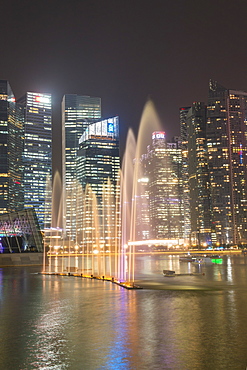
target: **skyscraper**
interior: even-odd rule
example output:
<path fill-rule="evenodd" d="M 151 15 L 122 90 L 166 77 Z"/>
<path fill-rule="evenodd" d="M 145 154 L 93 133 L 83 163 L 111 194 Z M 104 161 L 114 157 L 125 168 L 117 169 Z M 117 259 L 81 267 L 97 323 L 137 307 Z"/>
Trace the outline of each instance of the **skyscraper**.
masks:
<path fill-rule="evenodd" d="M 76 224 L 75 226 L 76 203 L 75 192 L 72 191 L 75 186 L 75 183 L 77 179 L 77 153 L 79 149 L 79 139 L 89 124 L 101 119 L 101 99 L 97 97 L 83 96 L 72 94 L 68 94 L 63 96 L 62 107 L 62 150 L 63 178 L 64 196 L 65 198 L 63 214 L 64 213 L 65 228 L 68 237 L 75 238 L 75 232 Z"/>
<path fill-rule="evenodd" d="M 24 149 L 23 153 L 24 179 L 23 183 L 24 187 L 24 203 L 25 207 L 34 207 L 41 228 L 48 227 L 50 226 L 51 218 L 51 194 L 47 192 L 47 181 L 52 177 L 52 111 L 51 94 L 28 92 L 17 101 L 23 106 L 24 112 Z"/>
<path fill-rule="evenodd" d="M 0 80 L 0 213 L 4 213 L 19 210 L 23 208 L 23 166 L 22 161 L 23 139 L 23 113 L 21 107 L 15 102 L 15 98 L 11 88 L 9 82 L 5 80 Z"/>
<path fill-rule="evenodd" d="M 170 143 L 166 141 L 165 132 L 154 132 L 152 135 L 152 144 L 150 148 L 149 157 L 149 188 L 150 210 L 151 238 L 156 239 L 179 239 L 183 237 L 182 201 L 181 199 L 182 193 L 181 166 L 182 159 L 181 156 L 181 144 L 177 139 Z"/>
<path fill-rule="evenodd" d="M 179 112 L 180 116 L 180 121 L 181 143 L 182 165 L 181 172 L 183 192 L 182 193 L 182 213 L 184 221 L 184 240 L 187 245 L 190 243 L 191 231 L 190 201 L 189 183 L 188 162 L 188 132 L 187 119 L 187 115 L 191 107 L 181 107 Z"/>
<path fill-rule="evenodd" d="M 207 110 L 205 104 L 200 102 L 194 102 L 192 106 L 188 111 L 186 118 L 186 122 L 188 133 L 188 156 L 187 160 L 188 166 L 188 178 L 190 207 L 191 229 L 191 244 L 199 247 L 211 245 L 211 230 L 212 222 L 211 215 L 210 192 L 209 176 L 207 151 L 206 130 L 206 116 Z"/>
<path fill-rule="evenodd" d="M 247 243 L 247 154 L 247 147 L 246 143 L 247 133 L 247 93 L 242 91 L 233 90 L 229 90 L 220 85 L 215 81 L 210 81 L 207 114 L 207 136 L 208 158 L 211 187 L 211 196 L 213 219 L 213 224 L 215 228 L 217 242 L 225 244 L 232 243 Z"/>
<path fill-rule="evenodd" d="M 120 191 L 119 174 L 120 168 L 119 145 L 119 128 L 118 117 L 114 117 L 98 121 L 88 126 L 79 140 L 79 148 L 77 162 L 77 176 L 79 183 L 82 187 L 84 196 L 84 200 L 81 207 L 82 221 L 81 226 L 77 227 L 78 236 L 77 239 L 79 243 L 83 242 L 85 246 L 91 243 L 96 246 L 107 250 L 111 250 L 120 236 L 120 209 L 119 205 L 120 199 Z M 78 206 L 79 199 L 78 198 L 77 203 Z"/>

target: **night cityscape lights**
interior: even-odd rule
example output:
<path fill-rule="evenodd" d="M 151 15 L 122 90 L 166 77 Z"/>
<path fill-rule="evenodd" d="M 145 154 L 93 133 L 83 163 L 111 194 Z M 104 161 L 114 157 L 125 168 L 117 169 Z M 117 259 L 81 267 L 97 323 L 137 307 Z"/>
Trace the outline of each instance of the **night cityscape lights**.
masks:
<path fill-rule="evenodd" d="M 22 209 L 24 200 L 23 175 L 22 155 L 23 151 L 24 120 L 22 107 L 15 103 L 15 98 L 9 83 L 4 80 L 0 80 L 0 214 Z"/>
<path fill-rule="evenodd" d="M 119 212 L 120 192 L 120 168 L 119 145 L 119 128 L 118 117 L 114 117 L 91 124 L 87 128 L 79 140 L 79 148 L 77 162 L 77 177 L 79 185 L 84 193 L 85 201 L 81 203 L 82 207 L 80 213 L 82 214 L 81 227 L 78 227 L 79 238 L 81 244 L 86 245 L 93 244 L 99 246 L 105 250 L 112 251 L 117 239 L 120 244 L 120 216 Z M 98 228 L 97 233 L 92 231 L 93 217 L 95 217 L 95 211 L 97 215 Z M 93 201 L 94 195 L 96 198 L 95 205 Z M 96 224 L 93 228 L 97 229 Z"/>
<path fill-rule="evenodd" d="M 136 176 L 135 212 L 136 217 L 130 245 L 161 245 L 165 248 L 184 247 L 196 248 L 242 246 L 247 244 L 247 150 L 247 92 L 225 89 L 215 81 L 210 81 L 208 103 L 195 102 L 190 106 L 180 108 L 180 122 L 181 136 L 168 140 L 164 131 L 154 131 L 146 151 L 131 159 L 133 167 L 139 170 Z M 21 98 L 16 100 L 8 82 L 0 80 L 0 153 L 1 157 L 0 186 L 0 213 L 4 214 L 18 211 L 32 207 L 36 213 L 40 229 L 60 226 L 60 237 L 66 249 L 68 242 L 72 248 L 83 251 L 90 245 L 93 251 L 111 251 L 113 243 L 121 244 L 121 199 L 122 195 L 119 147 L 119 117 L 101 118 L 101 98 L 73 94 L 65 95 L 62 102 L 62 188 L 60 209 L 62 224 L 52 225 L 51 212 L 52 204 L 52 191 L 48 184 L 52 174 L 52 98 L 50 94 L 28 92 Z"/>
<path fill-rule="evenodd" d="M 52 176 L 52 102 L 50 94 L 46 94 L 27 92 L 22 98 L 18 99 L 18 103 L 23 107 L 24 119 L 24 148 L 22 156 L 23 172 L 24 204 L 24 208 L 32 207 L 34 208 L 40 224 L 41 229 L 43 230 L 46 222 L 46 227 L 51 227 L 51 194 L 47 192 L 47 182 Z"/>
<path fill-rule="evenodd" d="M 65 218 L 63 227 L 66 231 L 66 236 L 75 240 L 76 234 L 75 235 L 76 224 L 75 226 L 76 201 L 73 190 L 74 184 L 77 178 L 77 152 L 79 149 L 79 140 L 83 133 L 90 124 L 100 119 L 101 117 L 101 99 L 97 97 L 83 96 L 72 94 L 68 94 L 63 96 L 62 107 L 62 175 L 65 186 L 64 193 L 65 202 L 64 203 L 64 216 Z"/>

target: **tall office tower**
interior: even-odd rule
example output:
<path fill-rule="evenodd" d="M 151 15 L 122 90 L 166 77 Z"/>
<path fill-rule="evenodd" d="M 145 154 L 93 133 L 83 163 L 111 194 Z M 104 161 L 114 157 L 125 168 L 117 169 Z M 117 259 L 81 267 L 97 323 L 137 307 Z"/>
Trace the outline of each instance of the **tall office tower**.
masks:
<path fill-rule="evenodd" d="M 89 125 L 79 140 L 79 147 L 77 163 L 77 176 L 83 190 L 84 200 L 81 205 L 82 211 L 78 212 L 82 215 L 82 221 L 81 225 L 77 226 L 77 241 L 80 245 L 83 241 L 85 247 L 90 245 L 108 250 L 112 249 L 120 239 L 120 187 L 119 178 L 120 174 L 119 139 L 119 126 L 118 117 L 113 117 Z M 77 207 L 80 198 L 78 196 Z"/>
<path fill-rule="evenodd" d="M 17 101 L 23 106 L 24 112 L 24 149 L 23 154 L 24 176 L 24 203 L 25 207 L 34 207 L 41 229 L 45 227 L 50 227 L 51 221 L 51 193 L 47 191 L 47 182 L 52 177 L 52 113 L 51 94 L 28 92 Z"/>
<path fill-rule="evenodd" d="M 152 135 L 152 144 L 150 148 L 149 157 L 149 189 L 151 237 L 155 239 L 181 239 L 183 235 L 182 203 L 181 196 L 182 189 L 181 168 L 182 159 L 181 156 L 181 143 L 178 141 L 170 143 L 166 141 L 165 134 L 164 132 L 154 132 Z"/>
<path fill-rule="evenodd" d="M 217 242 L 225 244 L 232 243 L 247 243 L 247 154 L 246 138 L 247 132 L 247 93 L 242 91 L 229 90 L 221 86 L 215 81 L 210 81 L 208 103 L 207 139 L 211 188 L 211 196 L 213 217 L 213 221 L 215 228 Z"/>
<path fill-rule="evenodd" d="M 77 153 L 79 148 L 79 139 L 89 124 L 95 122 L 101 118 L 101 98 L 86 96 L 81 96 L 74 94 L 68 94 L 63 97 L 62 106 L 62 148 L 63 182 L 65 202 L 64 203 L 64 211 L 63 209 L 65 223 L 64 227 L 66 230 L 67 236 L 74 239 L 75 237 L 75 223 L 76 205 L 75 192 L 72 191 L 75 185 L 77 171 L 76 166 Z"/>
<path fill-rule="evenodd" d="M 23 200 L 23 168 L 22 161 L 23 139 L 23 113 L 21 107 L 15 102 L 15 98 L 8 81 L 4 80 L 0 80 L 0 213 L 3 213 L 15 211 L 23 209 L 24 205 Z"/>
<path fill-rule="evenodd" d="M 211 231 L 212 221 L 211 217 L 210 196 L 209 174 L 208 167 L 206 132 L 206 116 L 207 110 L 205 104 L 200 102 L 194 102 L 192 106 L 189 110 L 186 119 L 188 134 L 188 178 L 190 201 L 191 231 L 191 244 L 199 247 L 211 245 Z"/>
<path fill-rule="evenodd" d="M 180 118 L 180 125 L 181 143 L 182 163 L 182 167 L 181 172 L 183 188 L 182 199 L 182 212 L 184 220 L 184 240 L 186 245 L 190 244 L 191 227 L 190 210 L 190 201 L 189 184 L 188 161 L 188 130 L 186 118 L 189 111 L 191 107 L 181 107 L 179 112 Z"/>

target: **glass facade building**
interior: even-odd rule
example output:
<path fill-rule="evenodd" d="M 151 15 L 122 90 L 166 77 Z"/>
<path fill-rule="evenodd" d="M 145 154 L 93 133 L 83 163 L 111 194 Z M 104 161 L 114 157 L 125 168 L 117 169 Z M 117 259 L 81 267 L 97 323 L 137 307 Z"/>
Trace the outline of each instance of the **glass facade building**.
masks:
<path fill-rule="evenodd" d="M 77 153 L 79 149 L 79 139 L 90 124 L 97 121 L 101 118 L 101 99 L 97 97 L 84 96 L 73 94 L 68 94 L 63 97 L 62 106 L 62 163 L 63 167 L 62 171 L 64 191 L 64 208 L 63 212 L 64 216 L 64 228 L 68 237 L 75 239 L 76 220 L 76 193 L 72 190 L 75 189 L 75 184 L 77 180 Z"/>
<path fill-rule="evenodd" d="M 215 81 L 210 81 L 207 114 L 207 136 L 208 158 L 211 188 L 211 196 L 213 219 L 213 223 L 215 230 L 217 243 L 224 244 L 235 243 L 247 243 L 247 142 L 247 93 L 243 91 L 229 90 L 220 85 Z"/>
<path fill-rule="evenodd" d="M 204 103 L 200 102 L 194 102 L 192 106 L 189 110 L 186 117 L 186 121 L 188 133 L 188 156 L 187 160 L 188 166 L 188 178 L 190 207 L 191 231 L 191 242 L 192 246 L 205 247 L 211 245 L 212 219 L 211 215 L 210 192 L 210 188 L 207 151 L 206 130 L 206 120 L 207 109 Z"/>
<path fill-rule="evenodd" d="M 24 149 L 23 154 L 24 176 L 23 180 L 24 190 L 24 207 L 34 207 L 36 213 L 38 218 L 41 229 L 45 227 L 50 227 L 51 221 L 51 194 L 47 192 L 47 182 L 50 181 L 52 174 L 52 109 L 51 94 L 28 92 L 17 101 L 23 106 L 24 112 Z"/>
<path fill-rule="evenodd" d="M 191 230 L 190 203 L 189 179 L 188 166 L 188 132 L 187 119 L 187 115 L 191 107 L 181 107 L 179 112 L 180 122 L 181 147 L 182 161 L 182 166 L 181 171 L 183 191 L 182 196 L 182 204 L 184 223 L 184 239 L 187 246 L 190 242 Z"/>
<path fill-rule="evenodd" d="M 38 252 L 43 252 L 43 243 L 42 236 L 36 214 L 33 208 L 26 208 L 26 209 L 0 215 L 0 253 L 7 253 Z"/>
<path fill-rule="evenodd" d="M 179 239 L 183 238 L 182 198 L 182 190 L 181 167 L 182 162 L 181 151 L 181 142 L 177 140 L 173 142 L 167 142 L 166 137 L 164 132 L 154 132 L 152 136 L 152 144 L 148 153 L 149 159 L 149 191 L 150 211 L 151 239 Z"/>
<path fill-rule="evenodd" d="M 77 175 L 78 181 L 82 189 L 82 196 L 84 200 L 81 203 L 81 211 L 79 212 L 82 216 L 81 223 L 79 227 L 77 225 L 78 243 L 84 243 L 84 246 L 92 244 L 93 247 L 103 248 L 111 252 L 120 239 L 120 166 L 119 147 L 119 126 L 118 117 L 114 117 L 99 121 L 88 126 L 79 140 L 79 146 L 77 162 Z M 80 203 L 80 195 L 77 198 L 77 207 Z"/>
<path fill-rule="evenodd" d="M 9 82 L 5 80 L 0 80 L 0 213 L 13 212 L 22 209 L 24 205 L 23 192 L 23 165 L 22 161 L 23 141 L 23 112 L 22 107 L 15 102 L 15 98 L 11 88 Z"/>

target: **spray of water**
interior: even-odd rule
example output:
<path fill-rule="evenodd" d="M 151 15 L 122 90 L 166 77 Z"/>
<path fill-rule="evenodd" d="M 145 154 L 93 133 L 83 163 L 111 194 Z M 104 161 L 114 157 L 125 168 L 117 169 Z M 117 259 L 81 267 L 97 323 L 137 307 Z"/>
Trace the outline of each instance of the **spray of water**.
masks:
<path fill-rule="evenodd" d="M 53 181 L 52 224 L 53 228 L 58 228 L 63 231 L 56 235 L 61 238 L 58 246 L 56 238 L 52 242 L 48 238 L 50 259 L 49 270 L 56 267 L 57 271 L 76 271 L 86 275 L 111 276 L 120 281 L 134 281 L 135 253 L 134 247 L 128 244 L 131 241 L 136 241 L 137 199 L 141 191 L 138 181 L 141 175 L 140 159 L 150 141 L 152 132 L 160 130 L 160 121 L 152 102 L 148 101 L 145 105 L 141 119 L 137 141 L 131 128 L 128 132 L 125 153 L 123 159 L 118 183 L 114 185 L 108 179 L 102 187 L 102 195 L 100 201 L 88 183 L 84 190 L 79 183 L 75 183 L 69 195 L 71 202 L 74 198 L 76 204 L 72 207 L 77 211 L 71 217 L 71 224 L 75 229 L 75 241 L 65 237 L 64 218 L 65 201 L 63 202 L 62 184 L 59 174 L 56 173 Z"/>

